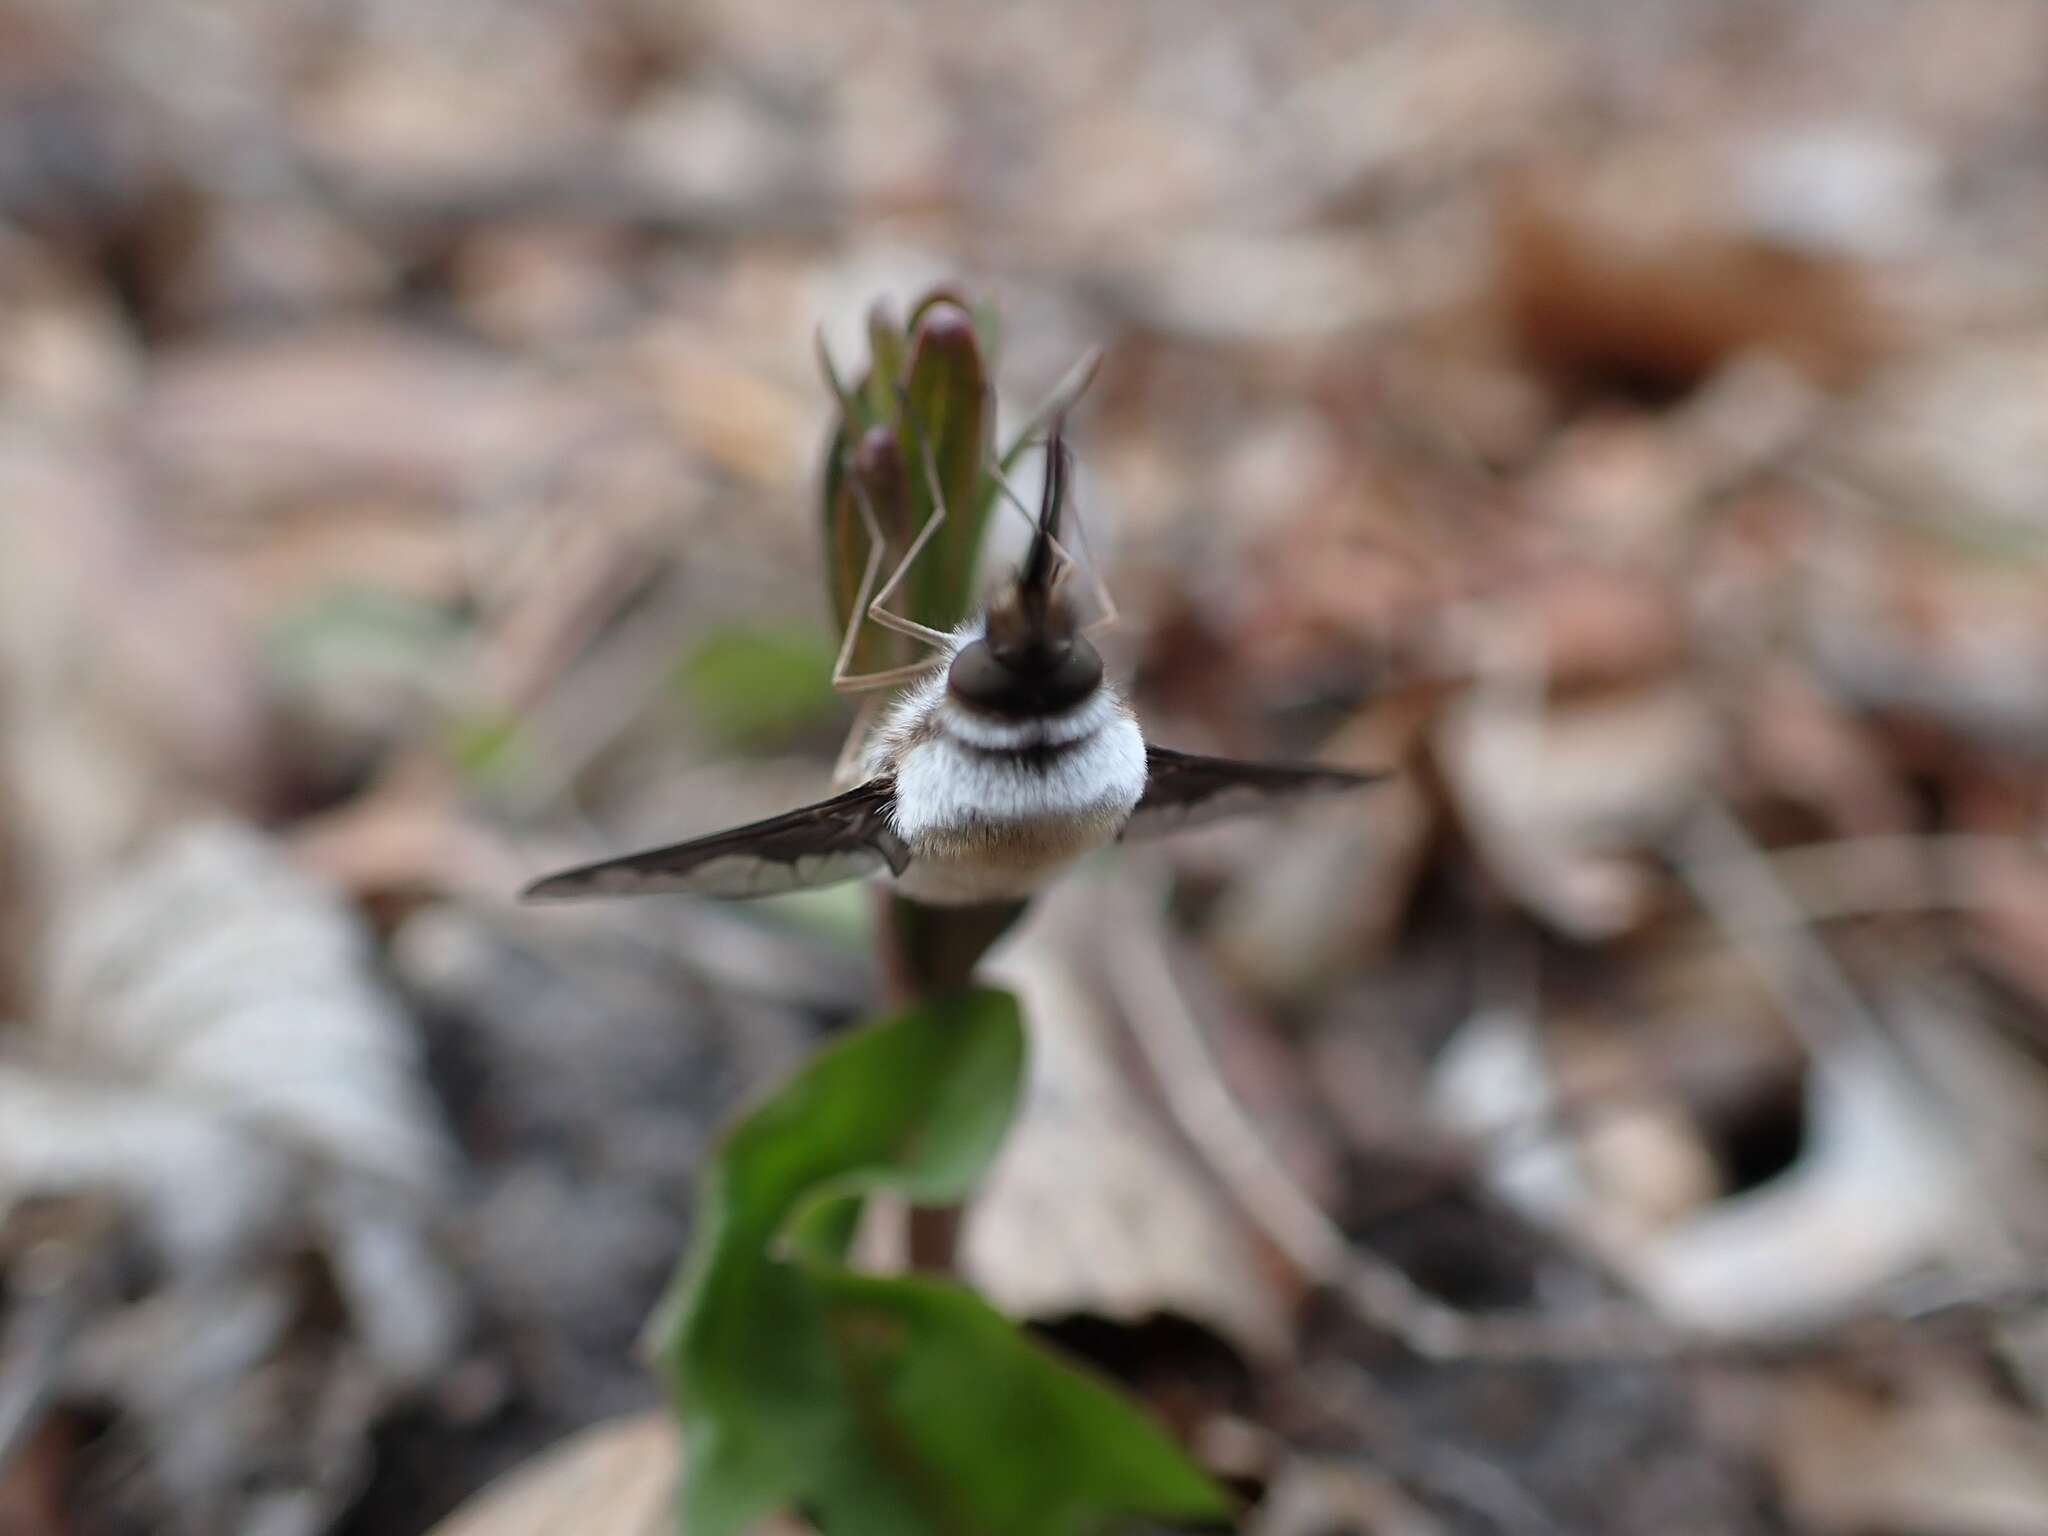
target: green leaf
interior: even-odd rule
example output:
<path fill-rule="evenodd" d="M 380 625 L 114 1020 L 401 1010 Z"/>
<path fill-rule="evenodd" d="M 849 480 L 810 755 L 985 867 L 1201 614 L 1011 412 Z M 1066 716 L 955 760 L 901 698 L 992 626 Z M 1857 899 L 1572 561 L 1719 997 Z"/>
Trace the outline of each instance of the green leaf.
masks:
<path fill-rule="evenodd" d="M 871 366 L 863 387 L 870 421 L 894 420 L 896 407 L 895 395 L 903 379 L 904 330 L 885 301 L 878 301 L 870 309 L 868 320 Z"/>
<path fill-rule="evenodd" d="M 737 625 L 708 632 L 678 666 L 676 680 L 694 710 L 726 746 L 755 747 L 780 741 L 833 716 L 839 701 L 829 682 L 832 660 L 830 641 L 823 634 L 804 628 Z"/>
<path fill-rule="evenodd" d="M 841 1264 L 845 1261 L 852 1247 L 865 1206 L 864 1198 L 856 1193 L 826 1196 L 802 1208 L 783 1233 L 782 1248 L 787 1255 L 817 1263 Z"/>
<path fill-rule="evenodd" d="M 933 508 L 933 480 L 947 516 L 912 574 L 910 616 L 935 628 L 949 629 L 966 618 L 975 595 L 974 576 L 992 485 L 987 473 L 995 426 L 991 394 L 972 316 L 954 299 L 934 298 L 921 306 L 912 342 L 899 442 L 910 476 L 916 528 L 921 529 Z"/>
<path fill-rule="evenodd" d="M 993 1157 L 1014 1110 L 1023 1064 L 1023 1030 L 1014 997 L 1001 991 L 978 989 L 944 998 L 853 1031 L 815 1056 L 797 1075 L 731 1130 L 709 1172 L 707 1200 L 713 1214 L 765 1247 L 801 1205 L 826 1193 L 885 1185 L 915 1199 L 942 1203 L 962 1196 Z"/>
<path fill-rule="evenodd" d="M 901 391 L 898 378 L 904 338 L 887 331 L 888 313 L 879 303 L 870 316 L 871 339 L 878 359 L 855 392 L 848 393 L 820 344 L 820 356 L 828 381 L 841 403 L 841 415 L 828 445 L 823 477 L 823 504 L 827 582 L 838 632 L 842 639 L 862 604 L 862 583 L 868 581 L 868 601 L 877 594 L 909 552 L 921 515 L 912 498 L 914 487 L 898 446 Z M 913 647 L 906 637 L 863 621 L 850 654 L 852 672 L 864 674 L 897 667 L 909 659 Z M 871 520 L 881 533 L 882 554 L 870 576 Z M 894 599 L 900 610 L 907 597 L 900 591 Z"/>
<path fill-rule="evenodd" d="M 529 751 L 524 727 L 518 716 L 499 712 L 480 712 L 455 719 L 447 728 L 445 748 L 455 765 L 474 787 L 485 790 L 517 785 L 528 777 Z"/>
<path fill-rule="evenodd" d="M 269 662 L 289 683 L 304 684 L 340 675 L 414 677 L 431 675 L 466 632 L 461 618 L 448 608 L 395 590 L 341 583 L 324 589 L 275 623 L 265 638 Z"/>
<path fill-rule="evenodd" d="M 923 1277 L 873 1277 L 840 1270 L 817 1273 L 829 1330 L 864 1421 L 885 1428 L 888 1465 L 862 1453 L 841 1482 L 812 1490 L 814 1515 L 828 1536 L 862 1536 L 917 1531 L 1003 1536 L 1076 1536 L 1104 1530 L 1119 1518 L 1214 1519 L 1229 1514 L 1229 1501 L 1166 1434 L 1114 1389 L 1030 1341 L 989 1305 L 957 1284 Z M 874 1518 L 890 1505 L 886 1488 L 903 1487 L 913 1514 Z"/>
<path fill-rule="evenodd" d="M 976 562 L 993 489 L 988 471 L 995 412 L 981 337 L 993 316 L 976 316 L 951 290 L 935 289 L 915 304 L 907 331 L 881 303 L 869 314 L 870 365 L 856 387 L 847 387 L 821 345 L 819 362 L 841 408 L 824 464 L 822 498 L 828 586 L 841 635 L 852 622 L 872 549 L 859 493 L 863 490 L 883 534 L 883 554 L 875 575 L 875 591 L 890 580 L 941 502 L 947 516 L 889 601 L 890 609 L 930 628 L 949 629 L 967 617 L 975 594 Z M 871 624 L 862 624 L 852 652 L 853 671 L 864 674 L 899 666 L 919 653 L 914 643 Z"/>
<path fill-rule="evenodd" d="M 850 470 L 850 442 L 861 434 L 857 422 L 851 432 L 844 424 L 834 432 L 828 444 L 822 478 L 823 525 L 827 584 L 836 626 L 842 638 L 853 618 L 871 543 L 856 498 Z M 864 673 L 892 665 L 898 637 L 867 624 L 859 635 L 851 657 L 855 673 Z"/>
<path fill-rule="evenodd" d="M 1001 352 L 1002 332 L 1000 312 L 993 301 L 984 299 L 968 306 L 973 316 L 976 333 L 990 373 L 994 372 Z"/>
<path fill-rule="evenodd" d="M 981 989 L 952 995 L 859 1030 L 826 1050 L 732 1130 L 707 1173 L 694 1252 L 663 1330 L 663 1353 L 686 1428 L 683 1529 L 690 1536 L 734 1536 L 774 1508 L 803 1508 L 827 1536 L 1085 1536 L 1119 1514 L 1208 1517 L 1226 1508 L 1221 1495 L 1145 1415 L 1098 1381 L 1042 1350 L 963 1288 L 929 1279 L 862 1277 L 841 1267 L 861 1194 L 885 1187 L 925 1203 L 958 1200 L 992 1160 L 1017 1103 L 1023 1077 L 1024 1033 L 1014 997 Z"/>
<path fill-rule="evenodd" d="M 819 888 L 794 890 L 756 900 L 737 910 L 736 917 L 747 918 L 755 914 L 782 927 L 801 929 L 839 949 L 865 954 L 873 951 L 876 922 L 872 888 L 860 882 L 848 882 Z"/>
<path fill-rule="evenodd" d="M 850 422 L 856 434 L 868 424 L 864 401 L 844 383 L 831 354 L 822 325 L 814 336 L 814 346 L 821 371 L 839 407 L 842 423 Z"/>

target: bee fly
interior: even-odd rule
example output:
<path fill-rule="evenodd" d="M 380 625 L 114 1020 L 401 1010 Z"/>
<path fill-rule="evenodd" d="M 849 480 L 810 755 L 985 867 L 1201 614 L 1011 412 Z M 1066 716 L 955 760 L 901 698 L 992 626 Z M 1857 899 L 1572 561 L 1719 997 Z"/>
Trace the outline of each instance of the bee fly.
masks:
<path fill-rule="evenodd" d="M 537 881 L 523 894 L 533 900 L 678 891 L 726 899 L 759 897 L 883 873 L 905 896 L 936 905 L 969 905 L 1021 898 L 1080 855 L 1114 841 L 1259 809 L 1286 798 L 1362 787 L 1382 774 L 1191 755 L 1147 743 L 1063 588 L 1074 566 L 1057 540 L 1070 474 L 1059 425 L 1048 439 L 1044 493 L 1028 551 L 1014 578 L 985 612 L 950 633 L 925 628 L 881 607 L 945 512 L 939 507 L 882 593 L 868 598 L 878 554 L 871 557 L 852 627 L 864 616 L 930 644 L 936 653 L 917 665 L 863 677 L 846 676 L 851 633 L 833 680 L 843 691 L 908 684 L 866 738 L 855 788 L 787 814 L 697 839 L 571 869 Z M 882 547 L 872 510 L 864 507 L 873 552 Z"/>

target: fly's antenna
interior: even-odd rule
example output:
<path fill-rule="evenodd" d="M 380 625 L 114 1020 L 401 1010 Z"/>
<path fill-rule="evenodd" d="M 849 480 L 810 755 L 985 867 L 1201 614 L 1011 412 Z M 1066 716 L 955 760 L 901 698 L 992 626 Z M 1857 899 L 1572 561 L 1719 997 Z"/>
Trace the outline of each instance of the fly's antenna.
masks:
<path fill-rule="evenodd" d="M 1060 522 L 1066 499 L 1070 461 L 1064 437 L 1064 418 L 1055 418 L 1047 437 L 1044 488 L 1034 534 L 1018 577 L 1018 589 L 1028 603 L 1041 610 L 1052 592 L 1057 568 L 1056 554 Z"/>

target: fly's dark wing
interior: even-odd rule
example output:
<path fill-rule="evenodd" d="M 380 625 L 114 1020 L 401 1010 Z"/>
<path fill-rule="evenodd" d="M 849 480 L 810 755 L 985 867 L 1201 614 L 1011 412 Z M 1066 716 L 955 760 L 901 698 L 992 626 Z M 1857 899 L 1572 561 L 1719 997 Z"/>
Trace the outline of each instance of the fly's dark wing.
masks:
<path fill-rule="evenodd" d="M 1146 789 L 1122 837 L 1143 838 L 1238 815 L 1262 812 L 1293 799 L 1356 789 L 1386 778 L 1386 773 L 1335 769 L 1312 765 L 1244 761 L 1188 754 L 1148 744 Z"/>
<path fill-rule="evenodd" d="M 578 867 L 539 880 L 522 892 L 523 899 L 540 900 L 680 892 L 715 898 L 745 899 L 828 885 L 889 870 L 900 874 L 909 861 L 909 852 L 888 823 L 894 782 L 885 778 L 870 781 L 839 796 L 780 816 L 702 838 Z"/>

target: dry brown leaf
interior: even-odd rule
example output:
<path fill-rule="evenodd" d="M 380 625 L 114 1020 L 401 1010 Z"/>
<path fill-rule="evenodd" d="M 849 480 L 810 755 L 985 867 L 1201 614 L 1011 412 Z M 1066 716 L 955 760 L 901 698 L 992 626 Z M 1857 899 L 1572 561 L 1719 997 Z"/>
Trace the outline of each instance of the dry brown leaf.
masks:
<path fill-rule="evenodd" d="M 1266 1494 L 1245 1536 L 1331 1536 L 1339 1531 L 1354 1536 L 1444 1536 L 1444 1524 L 1409 1498 L 1392 1479 L 1372 1471 L 1340 1463 L 1303 1461 L 1291 1463 Z"/>
<path fill-rule="evenodd" d="M 1363 956 L 1379 951 L 1404 913 L 1432 825 L 1430 803 L 1412 779 L 1396 778 L 1355 796 L 1301 808 L 1256 831 L 1258 857 L 1236 861 L 1237 876 L 1220 900 L 1208 926 L 1220 961 L 1229 971 L 1272 997 L 1297 999 L 1317 995 Z"/>
<path fill-rule="evenodd" d="M 9 411 L 50 426 L 78 427 L 108 420 L 129 404 L 140 378 L 139 360 L 131 343 L 123 334 L 114 306 L 49 254 L 18 234 L 0 231 L 0 403 Z"/>
<path fill-rule="evenodd" d="M 1871 505 L 1841 505 L 1806 554 L 1814 578 L 1803 587 L 1802 637 L 1815 670 L 1837 694 L 1867 710 L 1888 710 L 1934 721 L 1983 750 L 2036 749 L 2048 736 L 2048 583 L 2035 553 L 2021 546 L 1958 547 L 1952 525 L 1940 521 L 1940 508 L 1922 508 L 1920 525 L 1872 516 Z"/>
<path fill-rule="evenodd" d="M 1711 764 L 1716 731 L 1704 699 L 1683 679 L 1546 705 L 1518 678 L 1486 681 L 1445 710 L 1437 725 L 1436 750 L 1458 808 L 1491 873 L 1520 901 L 1556 929 L 1581 939 L 1610 938 L 1641 921 L 1651 900 L 1650 878 L 1637 860 L 1699 793 Z"/>
<path fill-rule="evenodd" d="M 428 1536 L 589 1536 L 672 1536 L 676 1531 L 674 1496 L 679 1464 L 677 1428 L 667 1414 L 658 1411 L 594 1426 L 495 1481 L 432 1529 Z"/>
<path fill-rule="evenodd" d="M 547 29 L 499 19 L 473 47 L 488 49 L 492 67 L 478 70 L 474 58 L 452 45 L 459 31 L 441 38 L 425 28 L 340 53 L 334 67 L 300 98 L 295 129 L 304 148 L 365 199 L 403 208 L 414 198 L 424 207 L 532 186 L 538 172 L 567 164 L 593 138 L 598 127 L 576 87 L 575 61 Z"/>
<path fill-rule="evenodd" d="M 65 1490 L 72 1473 L 74 1429 L 69 1425 L 52 1421 L 0 1468 L 0 1528 L 13 1536 L 70 1536 L 73 1526 L 65 1512 Z"/>
<path fill-rule="evenodd" d="M 278 1136 L 334 1167 L 367 1175 L 413 1198 L 432 1195 L 447 1172 L 450 1153 L 418 1074 L 418 1044 L 410 1025 L 375 978 L 367 933 L 334 893 L 291 868 L 275 844 L 245 826 L 216 821 L 169 832 L 147 856 L 66 912 L 51 945 L 46 1007 L 38 1034 L 47 1060 L 89 1076 L 199 1102 L 263 1134 Z"/>
<path fill-rule="evenodd" d="M 1782 1391 L 1764 1447 L 1800 1529 L 1824 1536 L 1896 1536 L 2044 1536 L 2048 1531 L 2048 1429 L 1958 1382 L 1937 1379 L 1932 1391 L 1912 1391 L 1902 1400 L 1885 1400 L 1830 1378 L 1808 1374 Z"/>
<path fill-rule="evenodd" d="M 605 1422 L 586 1430 L 496 1480 L 431 1530 L 427 1536 L 646 1536 L 688 1536 L 677 1528 L 673 1496 L 678 1473 L 678 1429 L 668 1414 L 659 1411 Z M 808 1528 L 788 1519 L 772 1518 L 754 1527 L 749 1536 L 802 1536 Z"/>
<path fill-rule="evenodd" d="M 478 330 L 501 344 L 543 347 L 568 343 L 627 312 L 631 301 L 620 280 L 625 253 L 615 232 L 564 221 L 525 221 L 483 231 L 463 244 L 453 282 L 464 313 Z"/>
<path fill-rule="evenodd" d="M 1761 789 L 1811 808 L 1840 835 L 1873 835 L 1906 831 L 1912 825 L 1912 805 L 1875 732 L 1827 695 L 1804 670 L 1787 661 L 1769 666 L 1750 680 L 1740 700 L 1739 751 L 1747 769 Z"/>
<path fill-rule="evenodd" d="M 1973 1173 L 1953 1132 L 1929 1102 L 1923 1086 L 1903 1079 L 1901 1065 L 1858 1044 L 1841 1047 L 1811 1070 L 1804 1151 L 1790 1170 L 1761 1186 L 1705 1208 L 1628 1256 L 1628 1272 L 1667 1317 L 1701 1328 L 1753 1332 L 1821 1324 L 1852 1314 L 1886 1285 L 1972 1246 Z"/>
<path fill-rule="evenodd" d="M 1691 386 L 1739 353 L 1766 348 L 1793 359 L 1822 379 L 1847 378 L 1866 362 L 1879 338 L 1878 320 L 1859 271 L 1838 253 L 1786 239 L 1763 211 L 1744 207 L 1740 159 L 1730 147 L 1693 136 L 1641 136 L 1596 159 L 1529 175 L 1511 188 L 1502 218 L 1502 292 L 1522 343 L 1543 362 L 1568 374 L 1680 389 Z"/>
<path fill-rule="evenodd" d="M 287 841 L 295 863 L 361 904 L 393 899 L 402 902 L 457 893 L 496 903 L 531 879 L 530 860 L 518 856 L 496 830 L 472 819 L 464 809 L 451 775 L 439 765 L 415 759 L 404 771 L 337 809 L 299 822 Z"/>
<path fill-rule="evenodd" d="M 1024 1104 L 1004 1150 L 968 1211 L 962 1250 L 964 1272 L 994 1303 L 1013 1315 L 1039 1318 L 1088 1313 L 1131 1323 L 1174 1312 L 1214 1330 L 1252 1360 L 1271 1360 L 1284 1354 L 1290 1336 L 1287 1310 L 1243 1227 L 1157 1124 L 1114 1055 L 1112 1025 L 1078 968 L 1074 947 L 1094 910 L 1087 880 L 1077 877 L 1043 900 L 1023 930 L 987 967 L 989 978 L 1018 992 L 1031 1035 L 1030 1073 Z"/>
<path fill-rule="evenodd" d="M 2048 336 L 2037 332 L 1958 342 L 1903 363 L 1873 381 L 1833 446 L 1841 473 L 1873 498 L 1948 537 L 1995 545 L 2017 544 L 2038 550 L 2048 530 L 2039 489 L 2048 477 L 2048 418 L 2038 409 L 2043 390 L 2048 390 Z"/>
<path fill-rule="evenodd" d="M 785 225 L 819 220 L 833 207 L 836 188 L 820 164 L 820 144 L 806 113 L 795 111 L 764 93 L 715 76 L 663 89 L 639 104 L 618 127 L 617 162 L 640 202 L 682 218 L 745 225 Z"/>
<path fill-rule="evenodd" d="M 1755 1188 L 1706 1202 L 1696 1133 L 1659 1120 L 1610 1110 L 1588 1120 L 1591 1130 L 1558 1128 L 1565 1097 L 1528 1021 L 1503 1014 L 1478 1015 L 1438 1060 L 1431 1092 L 1436 1113 L 1452 1128 L 1492 1143 L 1481 1167 L 1496 1192 L 1531 1218 L 1586 1245 L 1670 1321 L 1701 1330 L 1753 1335 L 1823 1325 L 1854 1314 L 1888 1285 L 1977 1246 L 1975 1175 L 1964 1146 L 1921 1084 L 1907 1078 L 1899 1061 L 1852 1041 L 1811 1068 L 1803 1149 L 1792 1167 Z M 1602 1180 L 1618 1156 L 1628 1163 L 1619 1182 Z"/>
<path fill-rule="evenodd" d="M 366 932 L 334 894 L 291 869 L 274 843 L 238 823 L 183 825 L 58 912 L 32 1062 L 0 1072 L 0 1211 L 52 1196 L 106 1195 L 132 1216 L 161 1267 L 159 1284 L 136 1299 L 107 1297 L 63 1357 L 55 1397 L 107 1405 L 142 1429 L 148 1475 L 136 1481 L 163 1520 L 234 1509 L 237 1519 L 326 1522 L 350 1497 L 365 1464 L 368 1428 L 396 1395 L 434 1380 L 459 1344 L 466 1304 L 435 1246 L 452 1155 L 423 1082 L 412 1028 L 374 976 Z M 323 1322 L 320 1303 L 338 1294 L 342 1313 Z"/>
<path fill-rule="evenodd" d="M 341 321 L 273 337 L 229 340 L 182 349 L 158 368 L 136 424 L 141 443 L 161 475 L 172 509 L 196 525 L 242 533 L 244 522 L 292 508 L 344 505 L 367 497 L 453 509 L 464 496 L 507 482 L 524 467 L 548 464 L 560 446 L 586 436 L 595 406 L 588 396 L 553 390 L 532 374 L 488 355 L 392 326 Z"/>
<path fill-rule="evenodd" d="M 139 511 L 138 488 L 101 448 L 0 432 L 0 689 L 5 711 L 0 750 L 37 923 L 102 872 L 163 820 L 198 807 L 260 805 L 271 765 L 268 702 L 250 646 L 234 625 L 228 594 L 193 560 L 150 528 Z"/>

